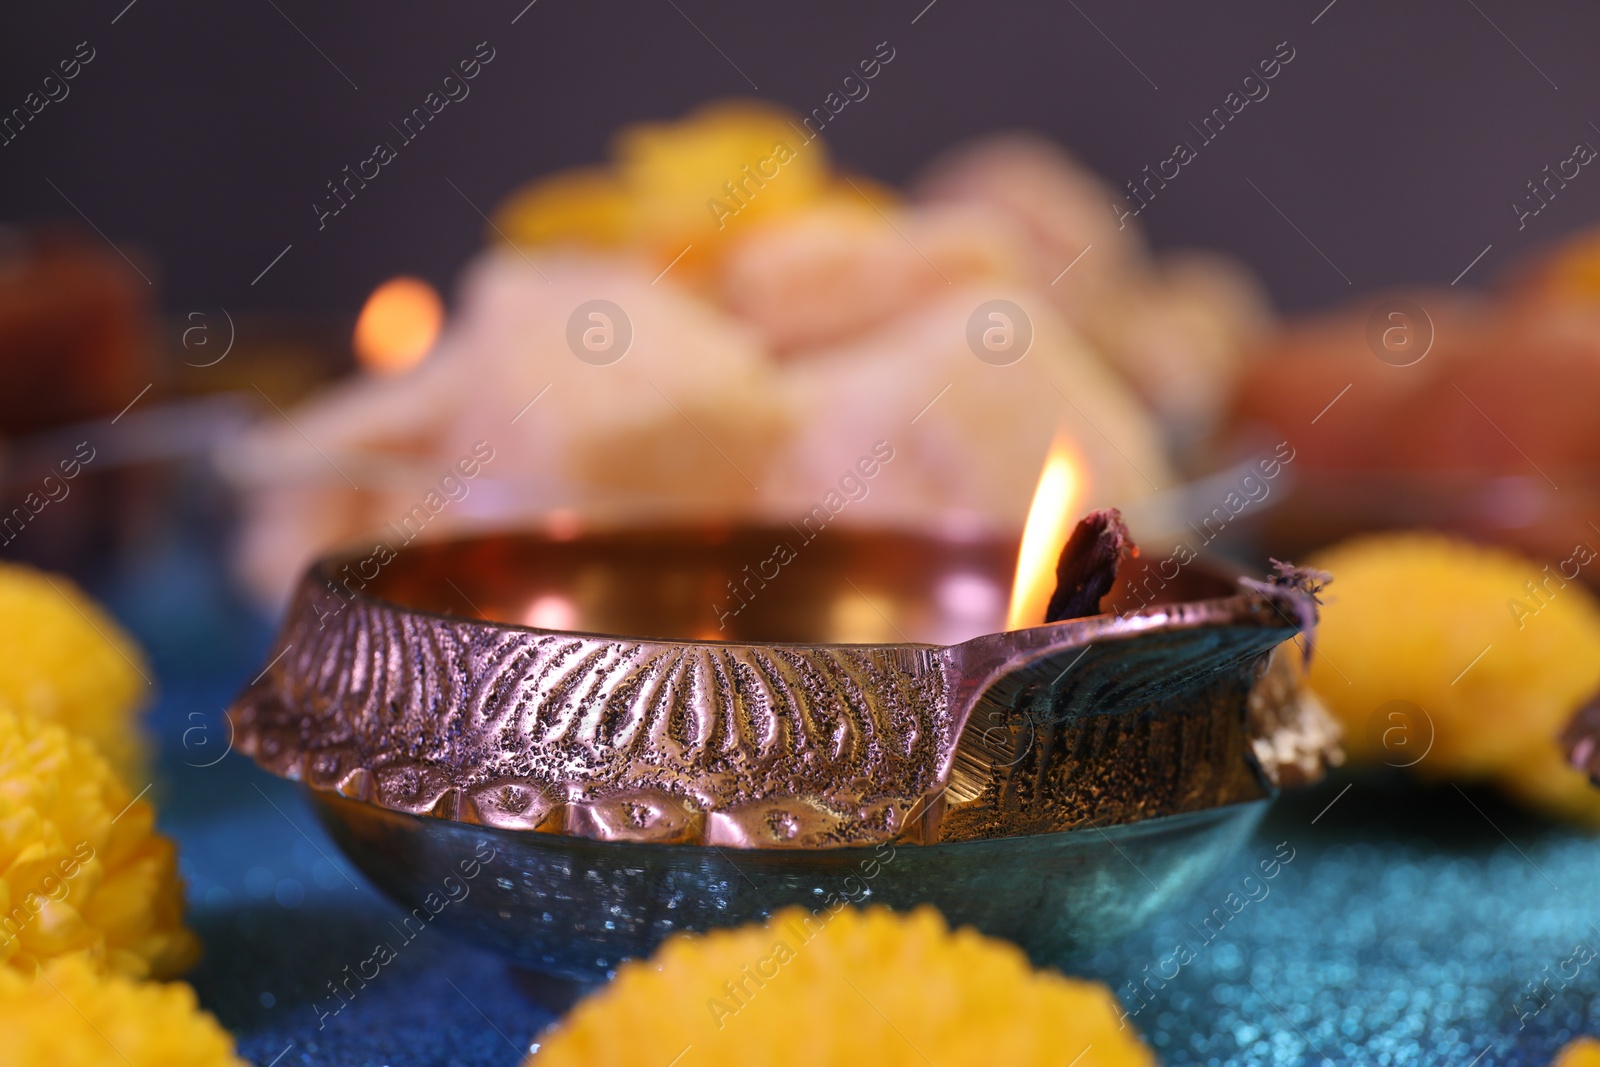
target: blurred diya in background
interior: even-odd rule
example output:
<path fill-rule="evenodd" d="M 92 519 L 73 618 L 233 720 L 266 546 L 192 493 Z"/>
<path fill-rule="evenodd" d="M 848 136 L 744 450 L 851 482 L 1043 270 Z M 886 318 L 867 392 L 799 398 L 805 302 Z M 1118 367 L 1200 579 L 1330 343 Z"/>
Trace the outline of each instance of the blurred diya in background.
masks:
<path fill-rule="evenodd" d="M 1117 514 L 1103 511 L 1088 517 L 1054 553 L 1027 553 L 1015 584 L 1021 600 L 1046 604 L 1038 624 L 999 632 L 1018 550 L 1001 540 L 839 529 L 802 541 L 794 528 L 715 524 L 494 534 L 417 544 L 358 575 L 348 555 L 324 559 L 303 578 L 267 667 L 231 709 L 240 747 L 273 773 L 305 782 L 328 829 L 359 867 L 407 907 L 419 908 L 459 871 L 493 870 L 467 897 L 433 913 L 440 925 L 504 951 L 521 965 L 575 979 L 597 980 L 675 932 L 748 923 L 787 905 L 934 903 L 951 921 L 1017 942 L 1039 962 L 1060 965 L 1086 946 L 1130 929 L 1213 870 L 1254 827 L 1279 785 L 1315 780 L 1338 754 L 1330 721 L 1297 687 L 1301 650 L 1285 643 L 1316 621 L 1315 577 L 1285 568 L 1273 582 L 1243 581 L 1196 561 L 1155 602 L 1120 617 L 1099 613 L 1132 546 Z M 778 552 L 790 548 L 778 574 L 751 580 L 750 563 Z M 718 610 L 728 591 L 743 588 L 743 611 Z M 1044 503 L 1030 526 L 1059 519 Z"/>
<path fill-rule="evenodd" d="M 1173 481 L 1165 439 L 1192 440 L 1211 427 L 1230 395 L 1244 353 L 1271 325 L 1264 297 L 1245 271 L 1217 257 L 1152 255 L 1135 227 L 1119 228 L 1106 209 L 1111 190 L 1053 144 L 1015 137 L 984 142 L 939 163 L 905 195 L 841 170 L 795 116 L 763 103 L 710 105 L 680 121 L 631 127 L 617 134 L 610 164 L 548 176 L 509 197 L 487 232 L 492 244 L 465 271 L 437 340 L 422 358 L 410 338 L 426 338 L 426 299 L 395 303 L 391 282 L 372 297 L 357 338 L 366 371 L 289 410 L 292 426 L 274 411 L 222 457 L 246 496 L 239 570 L 264 601 L 280 606 L 308 562 L 328 547 L 401 522 L 480 441 L 498 457 L 461 499 L 437 509 L 432 530 L 536 522 L 559 510 L 604 522 L 796 522 L 824 500 L 843 524 L 925 529 L 951 519 L 1010 538 L 1022 525 L 1038 457 L 1063 429 L 1077 446 L 1087 506 L 1122 506 Z M 864 480 L 858 466 L 892 453 L 886 476 Z"/>

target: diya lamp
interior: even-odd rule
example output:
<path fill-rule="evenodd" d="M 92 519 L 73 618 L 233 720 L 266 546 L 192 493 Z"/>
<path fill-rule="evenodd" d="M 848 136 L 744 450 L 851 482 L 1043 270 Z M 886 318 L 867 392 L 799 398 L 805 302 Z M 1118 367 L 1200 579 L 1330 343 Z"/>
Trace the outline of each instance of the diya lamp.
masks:
<path fill-rule="evenodd" d="M 1123 616 L 1099 613 L 1132 544 L 1116 512 L 1096 512 L 1077 525 L 1065 547 L 1036 531 L 1068 513 L 1070 492 L 1040 492 L 1022 548 L 998 541 L 836 528 L 798 544 L 794 527 L 705 526 L 497 533 L 412 546 L 359 574 L 350 564 L 369 553 L 323 559 L 302 580 L 264 672 L 230 709 L 240 747 L 273 774 L 304 782 L 327 829 L 355 864 L 406 908 L 417 908 L 471 871 L 470 892 L 436 913 L 436 924 L 504 952 L 522 967 L 593 981 L 677 931 L 741 924 L 794 904 L 822 911 L 849 903 L 938 906 L 948 919 L 1021 944 L 1038 962 L 1060 964 L 1084 947 L 1131 929 L 1211 873 L 1253 829 L 1279 786 L 1320 778 L 1334 738 L 1298 704 L 1282 645 L 1315 623 L 1315 581 L 1289 568 L 1268 582 L 1244 581 L 1197 560 L 1150 603 Z M 737 615 L 715 610 L 749 562 L 773 557 L 775 544 L 791 548 L 777 577 L 752 586 Z M 1001 629 L 1000 594 L 1016 568 L 1015 605 L 1043 603 L 1036 624 Z M 860 633 L 861 620 L 877 618 L 882 634 Z"/>

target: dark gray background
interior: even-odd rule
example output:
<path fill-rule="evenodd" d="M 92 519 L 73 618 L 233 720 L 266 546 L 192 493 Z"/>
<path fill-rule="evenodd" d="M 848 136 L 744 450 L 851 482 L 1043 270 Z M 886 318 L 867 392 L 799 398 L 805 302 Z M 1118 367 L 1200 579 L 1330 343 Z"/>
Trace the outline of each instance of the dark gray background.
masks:
<path fill-rule="evenodd" d="M 971 0 L 825 0 L 777 5 L 700 0 L 538 0 L 513 24 L 526 2 L 310 4 L 305 0 L 101 0 L 84 4 L 11 6 L 0 41 L 0 109 L 9 111 L 85 39 L 98 51 L 62 102 L 49 105 L 0 156 L 0 219 L 79 218 L 62 194 L 154 278 L 162 306 L 349 314 L 376 282 L 399 272 L 420 273 L 445 289 L 482 240 L 483 222 L 446 179 L 484 208 L 539 172 L 601 159 L 610 133 L 626 121 L 676 117 L 706 98 L 753 93 L 809 110 L 884 39 L 898 51 L 863 102 L 846 107 L 826 135 L 844 165 L 898 183 L 947 146 L 996 128 L 1029 127 L 1056 136 L 1117 184 L 1155 163 L 1283 40 L 1297 57 L 1142 216 L 1157 246 L 1201 245 L 1232 251 L 1255 266 L 1285 308 L 1320 307 L 1393 283 L 1448 283 L 1492 244 L 1461 285 L 1484 284 L 1532 249 L 1600 216 L 1600 176 L 1586 170 L 1520 232 L 1510 204 L 1581 139 L 1598 145 L 1600 8 L 1574 0 L 1515 6 L 1510 0 L 1149 2 L 976 3 Z M 311 204 L 345 164 L 353 165 L 480 40 L 498 50 L 464 102 L 453 104 L 341 215 L 318 233 Z M 256 286 L 250 282 L 289 244 L 294 247 Z"/>

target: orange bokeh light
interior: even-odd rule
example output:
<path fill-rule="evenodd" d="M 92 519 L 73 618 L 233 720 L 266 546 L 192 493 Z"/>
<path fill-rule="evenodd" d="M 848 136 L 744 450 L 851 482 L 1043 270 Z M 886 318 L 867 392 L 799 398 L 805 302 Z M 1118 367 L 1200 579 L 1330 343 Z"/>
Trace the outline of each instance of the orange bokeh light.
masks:
<path fill-rule="evenodd" d="M 442 300 L 432 286 L 417 277 L 395 277 L 377 287 L 367 300 L 356 323 L 353 344 L 358 362 L 366 369 L 381 373 L 398 373 L 409 369 L 421 361 L 436 340 L 442 324 L 444 312 Z"/>
<path fill-rule="evenodd" d="M 1055 583 L 1055 567 L 1075 521 L 1077 503 L 1083 496 L 1081 465 L 1068 438 L 1059 435 L 1053 443 L 1043 468 L 1024 529 L 1007 618 L 1007 630 L 1042 624 Z"/>

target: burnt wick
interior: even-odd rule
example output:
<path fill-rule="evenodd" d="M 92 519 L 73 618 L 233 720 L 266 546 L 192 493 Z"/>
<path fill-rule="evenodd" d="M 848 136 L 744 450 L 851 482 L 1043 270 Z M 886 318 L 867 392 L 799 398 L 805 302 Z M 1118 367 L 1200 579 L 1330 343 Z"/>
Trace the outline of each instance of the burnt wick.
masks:
<path fill-rule="evenodd" d="M 1056 571 L 1057 584 L 1047 606 L 1044 622 L 1049 623 L 1101 614 L 1100 601 L 1114 586 L 1120 561 L 1125 557 L 1138 557 L 1138 550 L 1117 508 L 1095 510 L 1078 523 L 1069 537 L 1058 560 Z"/>

